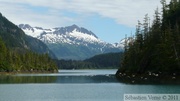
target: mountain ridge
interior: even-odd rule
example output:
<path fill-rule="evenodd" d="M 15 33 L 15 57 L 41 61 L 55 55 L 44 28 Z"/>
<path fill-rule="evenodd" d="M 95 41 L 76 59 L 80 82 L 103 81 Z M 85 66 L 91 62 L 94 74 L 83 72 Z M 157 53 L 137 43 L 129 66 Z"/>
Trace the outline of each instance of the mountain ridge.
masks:
<path fill-rule="evenodd" d="M 0 13 L 0 36 L 8 48 L 14 49 L 14 50 L 16 49 L 20 51 L 21 50 L 25 51 L 27 50 L 42 54 L 49 53 L 49 54 L 52 58 L 56 58 L 55 56 L 49 49 L 42 41 L 38 40 L 37 39 L 30 36 L 28 36 L 17 26 L 10 21 Z"/>
<path fill-rule="evenodd" d="M 99 54 L 111 52 L 118 52 L 123 51 L 123 48 L 120 46 L 109 43 L 106 42 L 101 40 L 91 31 L 86 29 L 87 28 L 80 27 L 76 25 L 75 24 L 70 26 L 64 27 L 58 27 L 49 29 L 45 29 L 41 27 L 31 27 L 30 25 L 26 24 L 20 24 L 19 27 L 20 28 L 28 35 L 29 35 L 42 41 L 54 52 L 59 59 L 73 59 L 77 60 L 81 59 L 85 59 L 93 56 Z"/>

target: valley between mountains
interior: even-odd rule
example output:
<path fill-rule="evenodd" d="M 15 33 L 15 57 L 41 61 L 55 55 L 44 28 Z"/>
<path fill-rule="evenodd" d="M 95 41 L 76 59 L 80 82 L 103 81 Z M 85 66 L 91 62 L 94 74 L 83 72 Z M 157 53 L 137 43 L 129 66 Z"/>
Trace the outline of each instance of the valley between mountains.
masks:
<path fill-rule="evenodd" d="M 123 50 L 123 42 L 115 43 L 113 44 L 103 41 L 96 36 L 93 32 L 86 29 L 82 27 L 76 26 L 78 25 L 73 25 L 65 27 L 59 27 L 55 28 L 47 29 L 40 27 L 33 27 L 28 24 L 21 24 L 17 26 L 22 29 L 28 36 L 31 36 L 40 40 L 46 44 L 49 48 L 55 55 L 58 59 L 63 59 L 68 60 L 72 59 L 73 60 L 83 60 L 94 56 L 100 54 L 109 53 L 113 53 L 122 52 Z"/>

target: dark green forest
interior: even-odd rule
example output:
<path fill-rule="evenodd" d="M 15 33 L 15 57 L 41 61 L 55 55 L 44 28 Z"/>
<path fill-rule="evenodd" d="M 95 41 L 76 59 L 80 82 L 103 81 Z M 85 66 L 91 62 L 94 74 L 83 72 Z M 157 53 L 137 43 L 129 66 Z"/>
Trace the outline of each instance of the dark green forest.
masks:
<path fill-rule="evenodd" d="M 56 64 L 57 63 L 59 68 L 62 69 L 115 69 L 119 68 L 120 64 L 120 61 L 123 53 L 122 52 L 120 53 L 110 53 L 97 55 L 91 58 L 83 60 L 56 60 Z"/>
<path fill-rule="evenodd" d="M 49 54 L 40 54 L 28 51 L 24 52 L 26 51 L 20 52 L 18 49 L 18 51 L 10 49 L 8 49 L 0 37 L 0 72 L 57 72 L 57 67 L 56 65 L 48 55 Z"/>
<path fill-rule="evenodd" d="M 43 46 L 42 42 L 38 41 L 36 41 L 36 39 L 31 38 L 25 35 L 24 32 L 11 22 L 9 20 L 2 16 L 1 12 L 0 15 L 0 72 L 57 72 L 57 67 L 56 65 L 46 52 L 48 52 L 47 48 L 44 46 Z M 35 41 L 40 43 L 33 44 Z M 34 51 L 38 49 L 41 51 Z M 40 46 L 42 48 L 37 48 Z M 36 45 L 39 44 L 41 45 Z"/>
<path fill-rule="evenodd" d="M 23 31 L 7 19 L 1 14 L 0 15 L 0 72 L 57 72 L 57 69 L 105 69 L 109 68 L 110 69 L 115 68 L 117 69 L 119 67 L 121 58 L 123 53 L 111 53 L 98 55 L 88 59 L 80 61 L 74 60 L 57 60 L 55 57 L 42 42 L 31 37 L 26 35 Z M 52 58 L 54 59 L 52 61 L 51 57 Z"/>
<path fill-rule="evenodd" d="M 148 16 L 148 14 L 145 15 L 143 22 L 138 21 L 138 23 L 136 27 L 136 31 L 135 36 L 131 39 L 133 40 L 126 40 L 125 51 L 122 62 L 121 63 L 121 67 L 118 71 L 117 73 L 117 77 L 120 78 L 120 73 L 131 73 L 144 74 L 148 72 L 150 73 L 153 72 L 157 73 L 178 74 L 180 70 L 180 17 L 180 4 L 179 0 L 171 0 L 170 4 L 167 4 L 165 0 L 161 0 L 162 8 L 161 12 L 158 8 L 155 10 L 154 19 L 150 25 L 150 21 L 151 22 Z"/>

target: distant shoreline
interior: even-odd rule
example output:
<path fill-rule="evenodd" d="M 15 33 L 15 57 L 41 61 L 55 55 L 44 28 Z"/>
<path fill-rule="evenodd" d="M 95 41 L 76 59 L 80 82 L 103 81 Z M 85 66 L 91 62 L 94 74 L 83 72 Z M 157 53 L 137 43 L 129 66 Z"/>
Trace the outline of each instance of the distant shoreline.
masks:
<path fill-rule="evenodd" d="M 58 73 L 58 69 L 57 71 L 53 70 L 55 71 L 25 71 L 11 72 L 0 72 L 0 75 L 9 75 L 22 74 L 31 74 L 44 73 Z"/>

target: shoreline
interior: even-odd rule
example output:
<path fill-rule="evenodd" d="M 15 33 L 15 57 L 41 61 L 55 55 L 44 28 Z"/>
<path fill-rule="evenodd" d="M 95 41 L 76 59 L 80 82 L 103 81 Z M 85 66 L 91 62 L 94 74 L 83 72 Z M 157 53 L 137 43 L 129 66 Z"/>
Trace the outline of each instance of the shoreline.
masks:
<path fill-rule="evenodd" d="M 58 73 L 58 70 L 54 70 L 52 71 L 21 71 L 7 72 L 0 72 L 0 75 L 9 75 L 22 74 L 32 74 L 45 73 Z"/>
<path fill-rule="evenodd" d="M 154 73 L 154 72 L 140 73 L 142 74 L 138 73 L 122 72 L 117 72 L 116 75 L 117 80 L 122 83 L 129 84 L 145 84 L 149 85 L 147 84 L 162 85 L 160 84 L 165 85 L 180 85 L 180 75 L 176 73 L 160 73 L 162 72 Z"/>

